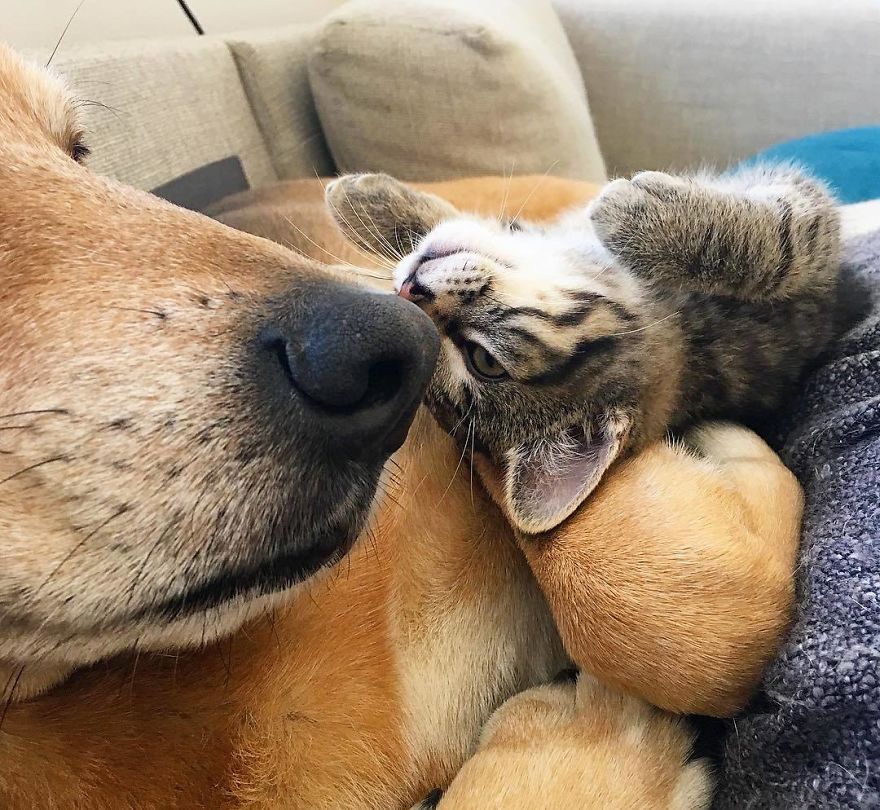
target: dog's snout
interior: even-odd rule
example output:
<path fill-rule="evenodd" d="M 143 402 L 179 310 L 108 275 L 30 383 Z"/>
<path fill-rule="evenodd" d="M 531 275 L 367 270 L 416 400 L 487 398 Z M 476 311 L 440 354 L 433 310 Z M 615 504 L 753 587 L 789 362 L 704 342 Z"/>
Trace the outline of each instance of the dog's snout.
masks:
<path fill-rule="evenodd" d="M 338 451 L 353 458 L 373 459 L 390 454 L 402 444 L 431 376 L 439 348 L 439 339 L 431 320 L 416 307 L 397 297 L 332 283 L 306 295 L 291 314 L 261 331 L 260 341 L 270 363 L 277 364 L 293 395 L 299 397 L 310 424 Z"/>

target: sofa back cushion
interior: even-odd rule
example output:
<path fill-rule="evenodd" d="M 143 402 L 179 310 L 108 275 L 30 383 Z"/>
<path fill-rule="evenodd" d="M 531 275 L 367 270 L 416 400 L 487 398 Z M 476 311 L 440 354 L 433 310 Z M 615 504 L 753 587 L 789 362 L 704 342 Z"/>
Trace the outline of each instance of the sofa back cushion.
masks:
<path fill-rule="evenodd" d="M 275 171 L 281 179 L 332 175 L 335 170 L 315 107 L 307 72 L 308 55 L 319 34 L 320 28 L 316 25 L 301 25 L 228 35 L 227 40 L 236 62 L 244 88 L 272 159 Z"/>
<path fill-rule="evenodd" d="M 309 72 L 319 115 L 332 153 L 340 171 L 383 171 L 410 180 L 437 180 L 463 175 L 549 173 L 595 181 L 605 180 L 604 165 L 594 133 L 580 72 L 550 0 L 360 0 L 347 4 L 326 23 L 310 59 Z"/>
<path fill-rule="evenodd" d="M 191 39 L 115 44 L 111 49 L 64 49 L 52 65 L 65 76 L 80 101 L 87 128 L 87 142 L 92 151 L 88 164 L 94 170 L 140 188 L 158 191 L 178 203 L 199 209 L 225 194 L 278 179 L 241 82 L 236 65 L 226 42 L 203 37 L 195 42 Z M 172 183 L 189 174 L 191 182 Z"/>
<path fill-rule="evenodd" d="M 729 3 L 700 0 L 554 0 L 584 77 L 599 140 L 610 172 L 626 174 L 645 169 L 691 168 L 709 164 L 725 166 L 776 143 L 814 132 L 879 123 L 880 100 L 875 77 L 880 74 L 880 4 L 873 0 L 738 0 Z"/>

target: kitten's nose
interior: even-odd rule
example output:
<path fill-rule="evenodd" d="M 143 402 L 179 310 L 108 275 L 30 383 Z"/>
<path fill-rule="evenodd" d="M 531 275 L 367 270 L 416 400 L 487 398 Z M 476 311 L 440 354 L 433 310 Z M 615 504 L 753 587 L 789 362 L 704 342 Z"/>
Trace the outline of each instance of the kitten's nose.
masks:
<path fill-rule="evenodd" d="M 398 296 L 414 303 L 418 303 L 429 299 L 433 297 L 430 291 L 417 280 L 417 273 L 413 272 L 401 285 L 398 291 Z"/>
<path fill-rule="evenodd" d="M 415 283 L 414 279 L 411 275 L 401 286 L 398 292 L 399 296 L 409 301 L 415 302 L 422 298 L 414 290 Z"/>

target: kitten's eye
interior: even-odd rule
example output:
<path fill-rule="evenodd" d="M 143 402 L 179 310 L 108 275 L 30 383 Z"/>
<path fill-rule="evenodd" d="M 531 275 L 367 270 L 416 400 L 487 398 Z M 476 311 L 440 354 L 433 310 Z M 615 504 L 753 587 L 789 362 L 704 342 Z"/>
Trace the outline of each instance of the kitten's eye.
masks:
<path fill-rule="evenodd" d="M 509 376 L 504 368 L 484 347 L 474 342 L 469 341 L 464 344 L 464 354 L 467 365 L 472 374 L 486 380 L 495 381 Z"/>
<path fill-rule="evenodd" d="M 81 163 L 90 155 L 90 148 L 81 140 L 76 140 L 71 147 L 71 156 L 76 163 Z"/>

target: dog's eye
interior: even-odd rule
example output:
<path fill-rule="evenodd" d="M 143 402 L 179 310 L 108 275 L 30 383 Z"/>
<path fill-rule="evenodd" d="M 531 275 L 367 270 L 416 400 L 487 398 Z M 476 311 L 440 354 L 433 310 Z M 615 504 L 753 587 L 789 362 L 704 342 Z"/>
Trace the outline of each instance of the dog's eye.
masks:
<path fill-rule="evenodd" d="M 82 140 L 78 139 L 72 144 L 70 154 L 74 161 L 81 164 L 90 155 L 90 149 Z"/>
<path fill-rule="evenodd" d="M 464 356 L 469 370 L 475 376 L 483 380 L 496 381 L 508 376 L 507 372 L 501 364 L 482 346 L 474 342 L 466 341 L 463 347 Z"/>

